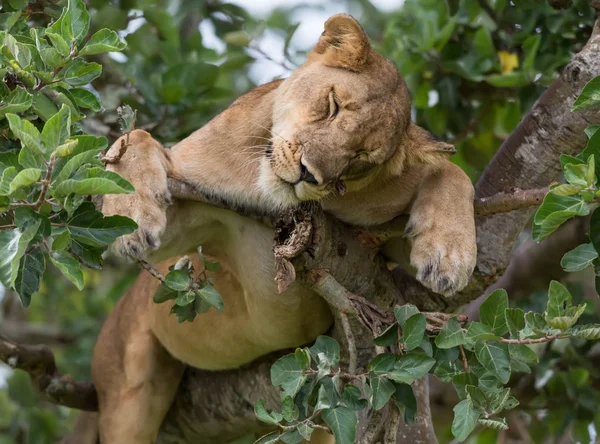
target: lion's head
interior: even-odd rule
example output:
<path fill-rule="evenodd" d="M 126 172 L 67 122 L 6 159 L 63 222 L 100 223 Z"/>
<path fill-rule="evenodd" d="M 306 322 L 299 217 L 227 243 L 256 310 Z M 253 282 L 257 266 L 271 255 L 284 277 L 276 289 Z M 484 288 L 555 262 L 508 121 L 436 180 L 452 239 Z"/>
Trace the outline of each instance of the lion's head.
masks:
<path fill-rule="evenodd" d="M 367 35 L 358 22 L 349 15 L 339 14 L 329 19 L 317 45 L 309 54 L 306 62 L 277 88 L 273 105 L 272 150 L 262 162 L 259 182 L 264 191 L 289 205 L 302 200 L 319 200 L 333 191 L 343 192 L 346 186 L 350 189 L 358 189 L 379 173 L 382 166 L 395 154 L 402 156 L 401 146 L 409 131 L 410 119 L 410 97 L 405 83 L 393 64 L 372 49 Z"/>

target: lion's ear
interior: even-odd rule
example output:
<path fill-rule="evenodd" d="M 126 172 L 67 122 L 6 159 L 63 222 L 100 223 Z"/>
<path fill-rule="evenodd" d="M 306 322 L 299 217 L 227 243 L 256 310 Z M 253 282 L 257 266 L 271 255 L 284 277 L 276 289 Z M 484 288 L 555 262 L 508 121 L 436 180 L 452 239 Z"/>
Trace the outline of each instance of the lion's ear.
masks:
<path fill-rule="evenodd" d="M 412 123 L 408 127 L 409 144 L 408 161 L 410 162 L 430 164 L 439 164 L 446 161 L 451 156 L 456 153 L 456 149 L 453 145 L 446 143 L 430 132 Z"/>
<path fill-rule="evenodd" d="M 343 68 L 353 71 L 358 71 L 362 70 L 366 63 L 370 50 L 370 43 L 367 35 L 358 22 L 352 16 L 345 14 L 337 14 L 328 19 L 325 24 L 325 28 L 316 46 L 312 52 L 313 57 L 319 59 L 327 66 Z"/>

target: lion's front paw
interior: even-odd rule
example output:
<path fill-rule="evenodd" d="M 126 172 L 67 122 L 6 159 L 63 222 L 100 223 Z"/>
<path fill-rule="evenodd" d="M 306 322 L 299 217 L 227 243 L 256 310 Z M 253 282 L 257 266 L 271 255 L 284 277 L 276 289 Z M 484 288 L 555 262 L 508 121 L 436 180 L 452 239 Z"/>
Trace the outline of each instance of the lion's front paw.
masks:
<path fill-rule="evenodd" d="M 421 283 L 435 292 L 446 296 L 450 296 L 464 288 L 469 281 L 476 264 L 476 247 L 474 239 L 466 239 L 463 233 L 452 236 L 441 237 L 432 232 L 420 234 L 414 238 L 410 256 L 411 265 L 417 269 L 416 277 Z"/>
<path fill-rule="evenodd" d="M 103 210 L 104 214 L 117 214 L 131 218 L 138 224 L 138 229 L 133 233 L 119 237 L 111 248 L 119 255 L 136 260 L 145 259 L 147 255 L 160 247 L 160 240 L 165 231 L 167 220 L 166 212 L 171 198 L 157 197 L 150 198 L 146 196 L 134 195 L 111 195 L 104 200 Z"/>
<path fill-rule="evenodd" d="M 132 234 L 122 236 L 117 239 L 113 245 L 113 248 L 117 254 L 135 260 L 144 260 L 148 253 L 157 250 L 160 246 L 160 238 L 165 228 L 157 225 L 151 227 L 145 226 L 141 226 Z"/>

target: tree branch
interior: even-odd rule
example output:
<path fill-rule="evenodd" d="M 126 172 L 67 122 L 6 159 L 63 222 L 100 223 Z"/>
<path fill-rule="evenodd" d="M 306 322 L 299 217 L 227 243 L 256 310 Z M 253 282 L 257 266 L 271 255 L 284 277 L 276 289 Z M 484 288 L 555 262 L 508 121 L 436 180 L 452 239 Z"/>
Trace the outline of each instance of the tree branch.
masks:
<path fill-rule="evenodd" d="M 486 216 L 490 215 L 510 212 L 519 209 L 540 205 L 550 188 L 546 188 L 525 190 L 514 188 L 508 191 L 495 194 L 489 197 L 476 198 L 474 202 L 475 216 Z"/>
<path fill-rule="evenodd" d="M 68 375 L 62 375 L 58 372 L 52 351 L 46 345 L 18 345 L 0 334 L 0 360 L 5 361 L 11 368 L 25 370 L 30 376 L 44 399 L 53 403 L 78 409 L 92 411 L 97 410 L 97 400 L 95 388 L 92 383 L 76 382 Z"/>

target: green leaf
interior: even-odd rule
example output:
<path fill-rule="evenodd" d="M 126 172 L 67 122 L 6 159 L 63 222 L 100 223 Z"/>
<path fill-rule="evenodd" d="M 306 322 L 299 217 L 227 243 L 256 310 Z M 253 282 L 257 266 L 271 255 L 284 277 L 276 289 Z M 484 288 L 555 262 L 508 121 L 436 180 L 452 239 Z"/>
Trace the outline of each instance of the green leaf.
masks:
<path fill-rule="evenodd" d="M 410 424 L 414 423 L 415 418 L 417 411 L 417 401 L 415 397 L 411 385 L 400 383 L 394 383 L 395 388 L 395 392 L 392 398 L 403 415 L 406 424 Z"/>
<path fill-rule="evenodd" d="M 448 320 L 435 340 L 435 344 L 438 348 L 445 349 L 451 348 L 460 345 L 464 344 L 466 341 L 465 335 L 458 321 L 454 316 Z"/>
<path fill-rule="evenodd" d="M 589 207 L 581 197 L 577 196 L 559 196 L 549 192 L 545 197 L 543 202 L 536 212 L 534 219 L 534 225 L 532 235 L 533 239 L 538 242 L 545 238 L 559 227 L 563 223 L 575 216 L 586 216 L 590 211 Z"/>
<path fill-rule="evenodd" d="M 524 311 L 518 308 L 515 309 L 511 308 L 507 308 L 505 312 L 506 323 L 511 337 L 514 338 L 519 338 L 519 331 L 525 328 L 525 324 Z"/>
<path fill-rule="evenodd" d="M 86 136 L 74 136 L 72 140 L 77 140 L 78 144 L 72 157 L 68 159 L 61 159 L 56 163 L 51 180 L 52 183 L 60 183 L 71 177 L 74 173 L 78 171 L 81 166 L 90 163 L 94 163 L 101 164 L 96 158 L 97 154 L 107 147 L 107 143 L 106 139 L 102 137 Z"/>
<path fill-rule="evenodd" d="M 63 144 L 58 146 L 54 152 L 54 156 L 57 158 L 61 158 L 66 157 L 71 155 L 77 147 L 78 145 L 78 140 L 73 140 L 69 139 Z"/>
<path fill-rule="evenodd" d="M 402 356 L 397 360 L 392 371 L 388 375 L 389 378 L 397 382 L 411 384 L 416 380 L 424 376 L 435 365 L 436 360 L 423 354 L 413 352 Z"/>
<path fill-rule="evenodd" d="M 557 281 L 553 280 L 550 283 L 548 293 L 548 300 L 546 312 L 546 321 L 560 316 L 564 316 L 567 308 L 571 306 L 571 295 L 567 289 Z"/>
<path fill-rule="evenodd" d="M 481 322 L 490 327 L 495 335 L 501 336 L 507 333 L 508 329 L 506 324 L 505 311 L 508 307 L 508 295 L 504 289 L 496 289 L 482 304 L 479 310 Z"/>
<path fill-rule="evenodd" d="M 45 270 L 45 258 L 39 246 L 35 246 L 25 253 L 22 259 L 18 275 L 15 282 L 14 287 L 20 298 L 23 306 L 28 307 L 30 303 L 32 294 L 38 291 L 40 284 L 41 278 Z"/>
<path fill-rule="evenodd" d="M 24 169 L 18 173 L 10 184 L 8 194 L 11 195 L 16 191 L 22 188 L 28 187 L 38 181 L 41 175 L 41 170 L 36 168 L 28 168 Z"/>
<path fill-rule="evenodd" d="M 355 440 L 356 434 L 357 416 L 355 412 L 344 406 L 339 406 L 333 409 L 327 409 L 321 412 L 321 416 L 324 422 L 328 425 L 334 436 L 336 444 L 353 444 Z"/>
<path fill-rule="evenodd" d="M 6 114 L 6 118 L 8 119 L 11 131 L 22 142 L 22 148 L 19 154 L 19 163 L 26 168 L 40 168 L 42 164 L 40 157 L 42 155 L 42 151 L 40 143 L 41 135 L 35 126 L 27 120 L 20 118 L 14 114 Z"/>
<path fill-rule="evenodd" d="M 74 99 L 76 104 L 80 107 L 89 109 L 95 112 L 99 112 L 102 108 L 98 99 L 94 93 L 86 89 L 82 88 L 71 88 L 70 91 Z"/>
<path fill-rule="evenodd" d="M 175 301 L 176 305 L 181 306 L 186 306 L 193 303 L 195 301 L 196 297 L 196 293 L 193 291 L 180 291 Z"/>
<path fill-rule="evenodd" d="M 415 314 L 420 313 L 417 307 L 411 304 L 406 304 L 402 306 L 398 306 L 394 307 L 394 313 L 399 324 L 403 330 L 405 323 L 407 319 Z"/>
<path fill-rule="evenodd" d="M 299 423 L 297 427 L 298 432 L 299 432 L 306 441 L 310 441 L 311 436 L 314 429 L 305 423 Z"/>
<path fill-rule="evenodd" d="M 534 63 L 539 46 L 541 42 L 541 34 L 534 34 L 526 39 L 523 43 L 523 49 L 524 53 L 523 62 L 523 69 L 531 75 L 536 74 L 533 72 L 534 68 Z"/>
<path fill-rule="evenodd" d="M 478 386 L 478 378 L 471 372 L 468 373 L 462 373 L 455 375 L 452 379 L 452 383 L 458 395 L 460 400 L 467 399 L 467 394 L 466 385 Z"/>
<path fill-rule="evenodd" d="M 62 36 L 58 34 L 50 32 L 46 32 L 45 35 L 49 38 L 52 43 L 54 47 L 60 55 L 60 56 L 65 57 L 69 56 L 70 52 L 69 46 Z"/>
<path fill-rule="evenodd" d="M 585 325 L 581 325 L 573 326 L 564 332 L 576 338 L 589 340 L 593 340 L 600 339 L 600 324 L 587 324 Z"/>
<path fill-rule="evenodd" d="M 174 270 L 166 274 L 164 284 L 173 290 L 180 291 L 187 291 L 190 289 L 192 282 L 191 278 L 186 270 Z"/>
<path fill-rule="evenodd" d="M 281 386 L 283 392 L 283 396 L 289 396 L 294 397 L 298 392 L 306 380 L 306 375 L 303 369 L 296 359 L 294 353 L 283 357 L 276 361 L 271 368 L 271 381 L 274 386 Z"/>
<path fill-rule="evenodd" d="M 309 349 L 313 358 L 317 363 L 322 362 L 331 367 L 335 367 L 339 365 L 340 351 L 339 343 L 334 339 L 328 336 L 320 335 L 313 346 Z"/>
<path fill-rule="evenodd" d="M 460 441 L 464 441 L 477 425 L 477 422 L 481 415 L 481 411 L 475 408 L 471 399 L 467 398 L 456 405 L 453 410 L 455 414 L 451 430 L 454 437 Z"/>
<path fill-rule="evenodd" d="M 68 0 L 67 6 L 63 10 L 61 15 L 58 20 L 51 25 L 48 30 L 56 34 L 60 34 L 68 44 L 74 43 L 79 44 L 87 34 L 89 28 L 90 18 L 89 14 L 87 11 L 83 0 Z"/>
<path fill-rule="evenodd" d="M 41 224 L 41 220 L 39 219 L 35 221 L 27 221 L 25 225 L 21 229 L 21 234 L 18 240 L 17 249 L 10 263 L 10 280 L 5 285 L 8 287 L 14 287 L 18 274 L 20 270 L 21 260 L 25 253 L 30 243 L 34 238 Z"/>
<path fill-rule="evenodd" d="M 42 147 L 45 154 L 48 154 L 54 151 L 59 145 L 63 144 L 70 135 L 71 116 L 69 108 L 65 105 L 62 105 L 59 111 L 46 122 L 42 131 L 41 138 L 42 136 Z"/>
<path fill-rule="evenodd" d="M 275 431 L 263 436 L 254 442 L 254 444 L 275 444 L 279 442 L 280 433 L 279 431 Z"/>
<path fill-rule="evenodd" d="M 126 47 L 126 43 L 122 42 L 115 31 L 105 28 L 94 33 L 83 49 L 80 50 L 79 55 L 91 55 L 109 52 L 120 52 Z"/>
<path fill-rule="evenodd" d="M 589 126 L 584 130 L 589 139 L 590 138 L 591 138 L 600 127 L 600 126 Z"/>
<path fill-rule="evenodd" d="M 58 184 L 53 190 L 53 195 L 59 197 L 66 196 L 70 194 L 86 195 L 122 194 L 135 193 L 133 185 L 116 173 L 105 170 L 99 167 L 93 167 L 85 170 L 82 175 L 77 175 Z"/>
<path fill-rule="evenodd" d="M 571 184 L 579 185 L 583 187 L 587 186 L 586 174 L 588 169 L 586 164 L 577 164 L 579 165 L 571 164 L 567 164 L 564 168 L 565 179 Z"/>
<path fill-rule="evenodd" d="M 73 86 L 80 86 L 88 84 L 102 74 L 102 66 L 96 63 L 89 63 L 79 59 L 77 59 L 67 65 L 60 75 L 62 80 Z"/>
<path fill-rule="evenodd" d="M 426 324 L 426 319 L 422 314 L 418 313 L 413 315 L 407 319 L 403 328 L 403 334 L 402 339 L 405 351 L 410 351 L 415 349 L 420 346 L 425 334 Z"/>
<path fill-rule="evenodd" d="M 308 349 L 306 348 L 297 348 L 294 354 L 299 364 L 302 368 L 307 369 L 310 367 L 311 359 L 310 353 Z"/>
<path fill-rule="evenodd" d="M 69 280 L 76 286 L 78 290 L 82 290 L 84 286 L 84 275 L 79 262 L 70 254 L 63 251 L 55 251 L 50 256 L 51 261 L 61 272 Z"/>
<path fill-rule="evenodd" d="M 510 357 L 507 344 L 494 342 L 475 342 L 475 354 L 477 359 L 485 369 L 499 379 L 504 385 L 508 382 L 511 373 L 510 362 Z"/>
<path fill-rule="evenodd" d="M 583 244 L 568 252 L 564 255 L 561 261 L 561 265 L 564 270 L 570 272 L 580 271 L 592 265 L 593 261 L 598 258 L 598 254 L 593 245 L 591 243 L 587 244 Z"/>
<path fill-rule="evenodd" d="M 526 345 L 522 344 L 509 344 L 509 351 L 511 364 L 511 368 L 516 371 L 528 373 L 531 371 L 529 365 L 538 363 L 538 358 L 535 352 L 530 348 Z"/>
<path fill-rule="evenodd" d="M 538 313 L 530 312 L 525 313 L 525 319 L 527 326 L 537 333 L 544 334 L 550 330 L 551 328 L 544 318 L 544 316 Z"/>
<path fill-rule="evenodd" d="M 466 385 L 465 389 L 467 393 L 467 399 L 471 399 L 473 405 L 476 409 L 485 410 L 488 403 L 488 401 L 483 391 L 479 387 L 472 385 Z"/>
<path fill-rule="evenodd" d="M 67 221 L 67 228 L 70 232 L 72 238 L 92 247 L 103 247 L 111 244 L 120 236 L 131 233 L 137 229 L 137 224 L 132 220 L 126 217 L 120 216 L 114 216 L 104 217 L 101 212 L 96 211 L 94 204 L 90 202 L 83 202 L 75 212 L 72 218 Z"/>
<path fill-rule="evenodd" d="M 27 92 L 24 88 L 17 86 L 14 90 L 10 92 L 7 96 L 2 98 L 2 103 L 0 106 L 0 119 L 3 119 L 7 113 L 19 113 L 28 110 L 32 106 L 33 96 Z"/>
<path fill-rule="evenodd" d="M 178 305 L 176 304 L 171 307 L 170 314 L 175 314 L 177 317 L 178 323 L 187 322 L 192 322 L 196 316 L 196 312 L 193 304 Z"/>
<path fill-rule="evenodd" d="M 345 406 L 353 410 L 359 411 L 364 409 L 368 407 L 368 401 L 362 397 L 360 389 L 353 385 L 349 384 L 344 387 L 342 394 L 342 400 Z"/>
<path fill-rule="evenodd" d="M 561 196 L 570 196 L 575 195 L 585 188 L 584 186 L 580 185 L 567 184 L 563 184 L 555 187 L 551 189 L 551 193 Z"/>
<path fill-rule="evenodd" d="M 368 370 L 372 373 L 376 375 L 380 375 L 385 374 L 392 370 L 396 361 L 397 357 L 395 354 L 389 353 L 383 353 L 378 355 L 370 362 L 368 366 Z"/>
<path fill-rule="evenodd" d="M 547 321 L 551 326 L 560 330 L 565 330 L 573 326 L 578 320 L 580 316 L 584 313 L 587 304 L 582 304 L 584 305 L 570 307 L 565 310 L 565 314 L 562 316 L 555 317 L 551 319 L 547 319 Z"/>
<path fill-rule="evenodd" d="M 13 166 L 6 168 L 3 172 L 2 177 L 0 180 L 0 195 L 5 196 L 9 194 L 10 186 L 13 181 L 17 175 L 17 169 Z"/>
<path fill-rule="evenodd" d="M 64 231 L 64 232 L 54 238 L 54 240 L 52 244 L 52 250 L 57 251 L 61 251 L 65 250 L 68 246 L 70 241 L 70 234 L 68 231 Z"/>
<path fill-rule="evenodd" d="M 299 416 L 299 411 L 298 406 L 294 403 L 294 399 L 290 396 L 286 396 L 283 400 L 282 405 L 282 413 L 283 417 L 286 421 L 291 422 L 297 420 Z"/>
<path fill-rule="evenodd" d="M 471 323 L 466 334 L 466 339 L 471 342 L 485 340 L 498 340 L 502 337 L 495 335 L 491 328 L 487 325 L 479 322 L 471 322 Z"/>
<path fill-rule="evenodd" d="M 266 404 L 266 400 L 260 400 L 255 403 L 254 407 L 254 411 L 257 418 L 263 422 L 274 425 L 278 425 L 281 420 L 271 414 L 267 411 Z"/>
<path fill-rule="evenodd" d="M 505 418 L 480 418 L 478 421 L 480 424 L 486 427 L 496 430 L 504 431 L 509 429 L 509 428 L 506 422 Z"/>
<path fill-rule="evenodd" d="M 395 392 L 395 388 L 393 383 L 384 376 L 378 376 L 372 373 L 371 372 L 369 379 L 369 383 L 371 388 L 372 394 L 372 405 L 375 410 L 379 410 L 385 406 L 391 397 Z"/>
<path fill-rule="evenodd" d="M 381 335 L 377 336 L 374 340 L 375 345 L 382 347 L 387 347 L 392 345 L 398 343 L 399 339 L 398 328 L 398 324 L 394 323 L 389 326 Z"/>
<path fill-rule="evenodd" d="M 204 287 L 199 290 L 199 294 L 202 298 L 204 300 L 209 304 L 215 308 L 220 312 L 224 312 L 224 304 L 220 294 L 212 285 L 207 282 Z"/>
<path fill-rule="evenodd" d="M 600 105 L 600 76 L 598 76 L 588 82 L 584 87 L 581 93 L 577 99 L 574 103 L 572 107 L 572 112 L 587 109 Z"/>
<path fill-rule="evenodd" d="M 216 272 L 220 271 L 221 269 L 220 263 L 218 262 L 213 262 L 205 259 L 203 262 L 204 264 L 204 266 L 207 271 Z"/>
<path fill-rule="evenodd" d="M 176 298 L 179 292 L 170 288 L 163 283 L 161 283 L 157 289 L 153 297 L 153 303 L 162 303 L 172 299 Z"/>

